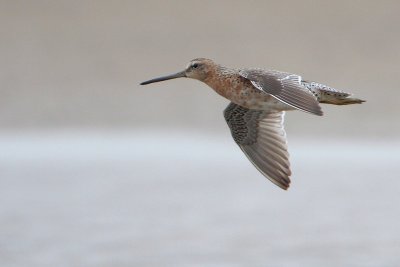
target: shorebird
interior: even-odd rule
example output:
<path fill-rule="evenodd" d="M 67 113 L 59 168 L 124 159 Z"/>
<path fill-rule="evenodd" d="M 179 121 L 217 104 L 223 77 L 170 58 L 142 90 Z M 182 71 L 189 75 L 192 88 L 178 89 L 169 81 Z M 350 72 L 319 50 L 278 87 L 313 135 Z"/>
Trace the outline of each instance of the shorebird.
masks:
<path fill-rule="evenodd" d="M 289 186 L 291 173 L 286 135 L 283 125 L 285 111 L 294 110 L 301 110 L 321 117 L 323 113 L 319 103 L 339 105 L 358 104 L 366 101 L 356 98 L 352 98 L 350 94 L 316 82 L 305 80 L 299 75 L 273 70 L 267 70 L 256 68 L 233 69 L 222 66 L 209 59 L 198 58 L 190 61 L 183 71 L 173 74 L 152 79 L 141 83 L 143 85 L 178 78 L 192 78 L 205 83 L 220 95 L 231 101 L 224 111 L 224 116 L 234 140 L 252 163 L 265 177 L 281 188 L 286 190 Z"/>

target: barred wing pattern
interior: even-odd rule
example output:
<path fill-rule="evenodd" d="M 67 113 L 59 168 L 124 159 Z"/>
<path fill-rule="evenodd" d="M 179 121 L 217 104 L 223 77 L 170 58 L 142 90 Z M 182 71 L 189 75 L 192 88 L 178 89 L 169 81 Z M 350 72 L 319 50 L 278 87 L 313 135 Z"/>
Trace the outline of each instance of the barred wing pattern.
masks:
<path fill-rule="evenodd" d="M 242 69 L 238 72 L 241 76 L 251 81 L 252 84 L 258 89 L 293 107 L 319 116 L 323 115 L 320 105 L 314 95 L 306 88 L 301 84 L 301 76 L 284 72 L 270 70 L 256 69 Z"/>
<path fill-rule="evenodd" d="M 248 158 L 259 171 L 267 178 L 275 184 L 285 190 L 289 187 L 291 173 L 289 159 L 289 155 L 287 151 L 286 136 L 283 126 L 283 122 L 284 112 L 272 112 L 257 110 L 250 110 L 233 103 L 230 103 L 224 111 L 224 117 L 231 131 L 233 138 Z"/>

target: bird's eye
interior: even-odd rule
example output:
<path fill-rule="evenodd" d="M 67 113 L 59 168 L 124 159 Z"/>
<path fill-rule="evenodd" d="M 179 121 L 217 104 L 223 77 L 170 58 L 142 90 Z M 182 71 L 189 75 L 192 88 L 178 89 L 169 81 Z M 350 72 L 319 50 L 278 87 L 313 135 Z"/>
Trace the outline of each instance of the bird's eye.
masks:
<path fill-rule="evenodd" d="M 197 67 L 198 69 L 199 64 L 198 63 L 194 63 L 192 66 L 192 68 L 196 69 Z"/>

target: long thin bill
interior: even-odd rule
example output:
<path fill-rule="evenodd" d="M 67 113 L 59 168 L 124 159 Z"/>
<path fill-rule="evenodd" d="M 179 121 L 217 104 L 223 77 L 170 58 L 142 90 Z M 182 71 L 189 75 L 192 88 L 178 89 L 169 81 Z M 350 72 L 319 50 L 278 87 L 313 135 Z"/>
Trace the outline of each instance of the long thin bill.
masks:
<path fill-rule="evenodd" d="M 144 82 L 140 83 L 140 85 L 144 85 L 157 82 L 173 79 L 177 78 L 186 77 L 185 72 L 186 71 L 183 71 L 173 74 L 152 79 L 149 80 Z"/>

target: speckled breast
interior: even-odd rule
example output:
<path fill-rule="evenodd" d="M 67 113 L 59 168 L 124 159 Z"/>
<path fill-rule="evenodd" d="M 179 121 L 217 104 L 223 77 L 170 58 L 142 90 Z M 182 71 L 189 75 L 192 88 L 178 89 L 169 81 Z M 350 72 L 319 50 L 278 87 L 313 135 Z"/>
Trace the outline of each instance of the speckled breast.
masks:
<path fill-rule="evenodd" d="M 268 94 L 254 87 L 249 80 L 243 77 L 238 74 L 234 75 L 230 75 L 225 77 L 218 77 L 218 79 L 214 79 L 206 81 L 205 82 L 213 89 L 219 94 L 234 103 L 246 108 L 251 109 L 258 109 L 262 110 L 271 109 L 284 110 L 288 109 L 287 105 L 281 102 L 275 98 Z"/>

